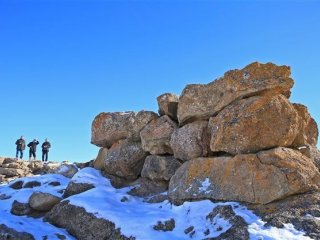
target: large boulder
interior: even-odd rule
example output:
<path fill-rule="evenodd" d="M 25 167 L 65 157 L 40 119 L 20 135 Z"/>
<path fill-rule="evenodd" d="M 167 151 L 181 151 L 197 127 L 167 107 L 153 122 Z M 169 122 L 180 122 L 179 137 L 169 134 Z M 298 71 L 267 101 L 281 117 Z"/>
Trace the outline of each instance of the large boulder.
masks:
<path fill-rule="evenodd" d="M 29 204 L 31 208 L 38 211 L 42 211 L 46 212 L 50 210 L 57 204 L 62 200 L 61 198 L 48 193 L 39 192 L 35 192 L 30 196 L 29 200 Z"/>
<path fill-rule="evenodd" d="M 141 174 L 142 177 L 145 177 L 150 179 L 154 181 L 169 181 L 170 179 L 174 174 L 177 169 L 182 165 L 178 160 L 171 156 L 161 156 L 151 155 L 146 158 Z"/>
<path fill-rule="evenodd" d="M 178 120 L 177 117 L 177 113 L 179 97 L 174 94 L 170 93 L 166 93 L 157 97 L 157 100 L 159 108 L 159 112 L 160 116 L 166 115 L 170 117 L 172 119 L 176 121 Z"/>
<path fill-rule="evenodd" d="M 100 148 L 100 150 L 99 150 L 97 158 L 94 160 L 93 165 L 94 168 L 100 170 L 104 170 L 104 161 L 107 155 L 108 151 L 108 149 L 106 148 Z"/>
<path fill-rule="evenodd" d="M 67 201 L 63 201 L 55 206 L 51 211 L 46 214 L 45 220 L 54 225 L 61 228 L 65 228 L 68 232 L 80 240 L 112 239 L 127 240 L 134 239 L 126 237 L 121 234 L 120 229 L 116 228 L 115 224 L 112 222 L 102 218 L 98 218 L 98 217 L 91 213 L 86 212 L 84 208 L 72 205 Z"/>
<path fill-rule="evenodd" d="M 128 138 L 131 140 L 139 141 L 140 137 L 139 135 L 141 130 L 151 121 L 157 118 L 158 116 L 156 113 L 148 111 L 142 111 L 137 113 L 129 111 L 131 112 L 128 112 L 100 113 L 98 116 L 96 116 L 92 124 L 92 132 L 91 143 L 96 145 L 102 147 L 110 148 L 115 142 Z"/>
<path fill-rule="evenodd" d="M 121 140 L 112 146 L 109 150 L 104 163 L 105 163 L 104 172 L 108 174 L 116 176 L 130 180 L 135 180 L 141 172 L 145 159 L 148 154 L 141 148 L 141 143 L 137 142 L 129 142 L 126 140 Z"/>
<path fill-rule="evenodd" d="M 264 204 L 287 197 L 294 194 L 303 193 L 315 188 L 319 185 L 320 175 L 312 160 L 299 152 L 291 149 L 281 147 L 254 154 L 239 155 L 232 157 L 200 158 L 185 162 L 176 172 L 170 181 L 169 188 L 169 198 L 174 202 L 179 203 L 188 200 L 210 199 L 228 201 L 242 201 L 251 203 Z"/>
<path fill-rule="evenodd" d="M 178 110 L 178 117 L 180 125 L 197 120 L 206 120 L 215 115 L 225 107 L 236 100 L 251 96 L 263 94 L 267 92 L 274 94 L 283 94 L 289 97 L 290 91 L 294 83 L 290 76 L 291 72 L 289 66 L 278 66 L 271 63 L 263 64 L 256 62 L 247 66 L 241 70 L 234 70 L 226 72 L 223 77 L 216 80 L 208 84 L 195 84 L 187 85 L 183 91 L 179 99 Z"/>
<path fill-rule="evenodd" d="M 257 96 L 235 102 L 225 108 L 215 117 L 210 118 L 209 125 L 211 132 L 211 140 L 210 147 L 213 152 L 226 152 L 234 155 L 244 153 L 251 153 L 260 151 L 260 150 L 273 148 L 279 146 L 287 147 L 292 145 L 299 132 L 300 117 L 295 109 L 283 95 L 272 96 L 274 97 L 264 96 Z"/>
<path fill-rule="evenodd" d="M 300 117 L 300 130 L 293 144 L 292 145 L 297 147 L 306 145 L 315 146 L 317 145 L 318 135 L 318 129 L 316 121 L 311 117 L 308 111 L 307 107 L 301 104 L 293 104 L 293 105 Z"/>
<path fill-rule="evenodd" d="M 142 130 L 140 134 L 142 142 L 142 147 L 145 151 L 149 152 L 153 155 L 173 154 L 173 152 L 170 145 L 171 136 L 174 131 L 177 127 L 177 124 L 167 116 L 165 115 L 151 122 Z"/>
<path fill-rule="evenodd" d="M 172 135 L 170 144 L 174 154 L 174 157 L 184 161 L 187 161 L 199 157 L 205 157 L 209 155 L 210 149 L 210 132 L 208 128 L 208 121 L 197 121 L 192 123 L 187 124 L 180 128 L 175 129 Z"/>

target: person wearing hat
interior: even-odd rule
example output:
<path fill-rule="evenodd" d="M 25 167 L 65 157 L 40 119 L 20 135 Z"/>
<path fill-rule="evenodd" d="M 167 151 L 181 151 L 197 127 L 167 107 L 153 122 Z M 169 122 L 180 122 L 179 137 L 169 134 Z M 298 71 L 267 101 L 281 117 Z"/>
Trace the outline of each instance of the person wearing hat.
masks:
<path fill-rule="evenodd" d="M 29 148 L 29 159 L 30 161 L 33 155 L 34 160 L 36 160 L 36 148 L 39 143 L 39 141 L 38 141 L 35 139 L 27 145 Z"/>
<path fill-rule="evenodd" d="M 20 152 L 20 159 L 24 158 L 23 157 L 23 152 L 25 149 L 25 141 L 23 136 L 21 136 L 20 139 L 19 139 L 15 142 L 16 146 L 16 157 L 17 159 Z"/>
<path fill-rule="evenodd" d="M 48 153 L 51 146 L 51 145 L 47 138 L 46 138 L 44 143 L 42 145 L 42 160 L 43 162 L 47 162 L 48 160 Z"/>

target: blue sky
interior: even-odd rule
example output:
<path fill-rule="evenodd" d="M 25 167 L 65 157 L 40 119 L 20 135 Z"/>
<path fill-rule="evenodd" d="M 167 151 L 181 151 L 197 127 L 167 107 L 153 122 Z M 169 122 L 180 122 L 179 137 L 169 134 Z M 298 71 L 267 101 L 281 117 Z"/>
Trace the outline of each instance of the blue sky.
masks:
<path fill-rule="evenodd" d="M 81 1 L 44 0 L 34 1 L 0 0 L 0 83 L 1 89 L 0 114 L 0 156 L 13 156 L 15 152 L 14 142 L 20 135 L 24 135 L 27 141 L 37 137 L 41 142 L 47 136 L 53 145 L 49 157 L 53 160 L 88 161 L 96 156 L 98 148 L 90 144 L 91 130 L 91 122 L 98 113 L 104 111 L 118 111 L 147 109 L 157 111 L 156 97 L 165 92 L 173 92 L 179 94 L 187 83 L 206 83 L 220 76 L 229 69 L 241 68 L 253 61 L 268 62 L 290 65 L 295 83 L 291 100 L 307 105 L 313 117 L 320 123 L 319 95 L 320 91 L 320 1 L 128 1 Z"/>

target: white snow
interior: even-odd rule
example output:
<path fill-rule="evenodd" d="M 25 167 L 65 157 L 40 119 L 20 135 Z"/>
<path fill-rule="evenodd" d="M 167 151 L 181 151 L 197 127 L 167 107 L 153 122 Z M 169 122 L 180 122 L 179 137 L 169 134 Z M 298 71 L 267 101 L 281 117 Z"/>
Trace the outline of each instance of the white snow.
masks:
<path fill-rule="evenodd" d="M 208 193 L 212 190 L 208 190 L 208 189 L 211 185 L 209 178 L 207 178 L 201 183 L 201 187 L 199 187 L 199 191 L 201 192 Z"/>
<path fill-rule="evenodd" d="M 193 226 L 196 233 L 193 235 L 192 239 L 199 239 L 215 237 L 228 230 L 231 226 L 229 222 L 218 215 L 211 221 L 205 217 L 217 206 L 222 205 L 230 205 L 237 215 L 241 216 L 249 225 L 248 230 L 250 234 L 250 239 L 268 240 L 271 239 L 286 239 L 290 240 L 299 239 L 311 239 L 304 236 L 304 233 L 296 230 L 292 225 L 287 225 L 282 230 L 274 227 L 264 227 L 264 222 L 245 207 L 238 203 L 234 202 L 222 202 L 214 203 L 208 200 L 193 202 L 186 202 L 180 206 L 175 206 L 166 201 L 155 204 L 146 203 L 140 198 L 131 196 L 126 193 L 132 188 L 116 189 L 112 187 L 110 181 L 102 176 L 99 171 L 91 168 L 84 168 L 73 176 L 72 181 L 83 183 L 91 183 L 96 187 L 83 193 L 69 197 L 67 200 L 72 204 L 83 207 L 89 212 L 94 214 L 98 217 L 107 219 L 115 223 L 116 227 L 119 227 L 124 235 L 133 236 L 140 240 L 144 240 L 191 239 L 191 238 L 183 232 L 189 227 Z M 9 199 L 5 200 L 0 200 L 0 224 L 4 224 L 17 230 L 29 232 L 35 236 L 35 238 L 41 240 L 43 235 L 48 235 L 49 239 L 58 239 L 56 233 L 63 234 L 69 239 L 75 239 L 64 230 L 57 228 L 43 221 L 42 218 L 36 219 L 25 217 L 18 217 L 11 214 L 10 211 L 12 203 L 15 199 L 21 202 L 27 202 L 30 195 L 35 191 L 39 191 L 48 192 L 56 195 L 61 196 L 60 190 L 65 188 L 70 180 L 58 174 L 50 174 L 42 176 L 20 179 L 18 180 L 31 181 L 35 180 L 42 183 L 42 186 L 29 189 L 14 190 L 5 185 L 0 186 L 0 195 L 13 196 Z M 152 228 L 159 221 L 166 221 L 174 218 L 176 226 L 174 230 L 170 232 L 157 231 Z M 200 189 L 202 191 L 207 191 L 210 184 L 209 178 L 202 182 Z M 54 187 L 47 184 L 52 181 L 59 181 L 62 185 Z M 125 196 L 128 200 L 122 203 L 121 201 Z M 209 228 L 210 233 L 206 237 L 205 233 Z"/>

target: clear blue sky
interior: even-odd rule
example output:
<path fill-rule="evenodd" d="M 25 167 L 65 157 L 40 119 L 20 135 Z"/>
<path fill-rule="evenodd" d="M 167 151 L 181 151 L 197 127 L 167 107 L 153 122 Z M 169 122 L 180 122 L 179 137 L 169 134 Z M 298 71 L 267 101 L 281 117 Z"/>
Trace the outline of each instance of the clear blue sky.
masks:
<path fill-rule="evenodd" d="M 272 62 L 291 66 L 295 84 L 291 100 L 305 104 L 319 124 L 320 120 L 319 98 L 320 89 L 320 1 L 164 1 L 83 1 L 41 0 L 37 1 L 11 0 L 0 0 L 0 83 L 1 89 L 0 114 L 0 155 L 11 156 L 15 154 L 15 141 L 20 135 L 24 135 L 28 141 L 37 138 L 42 141 L 47 136 L 53 145 L 49 157 L 54 160 L 88 161 L 96 156 L 98 148 L 90 144 L 91 122 L 98 113 L 104 111 L 118 111 L 147 109 L 157 111 L 156 97 L 165 92 L 173 92 L 179 94 L 187 83 L 206 83 L 220 76 L 229 69 L 241 68 L 253 61 Z"/>

